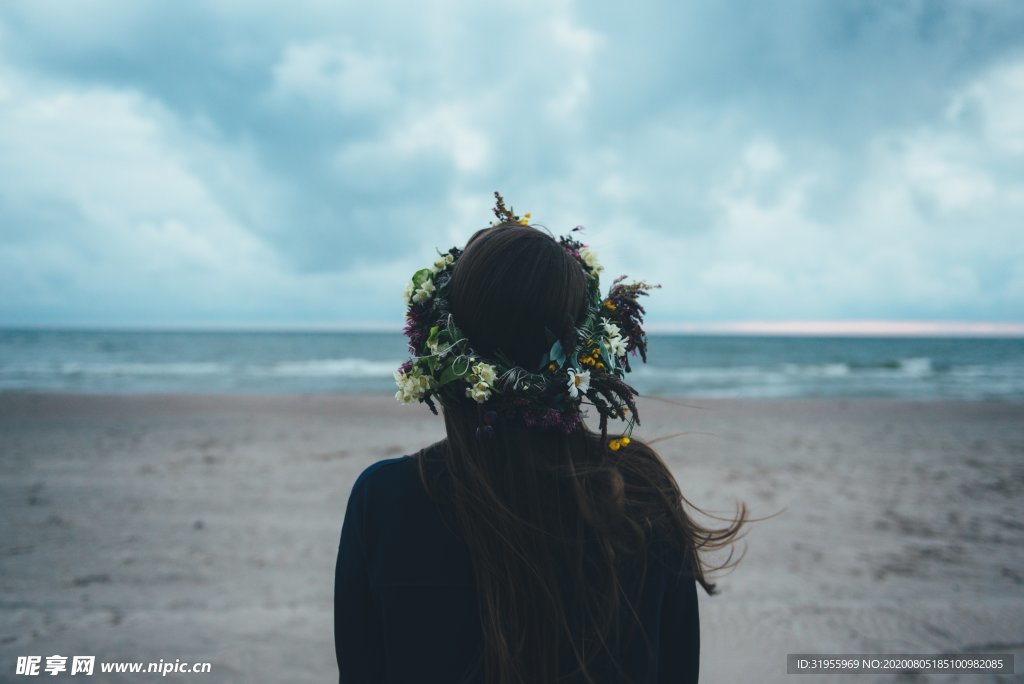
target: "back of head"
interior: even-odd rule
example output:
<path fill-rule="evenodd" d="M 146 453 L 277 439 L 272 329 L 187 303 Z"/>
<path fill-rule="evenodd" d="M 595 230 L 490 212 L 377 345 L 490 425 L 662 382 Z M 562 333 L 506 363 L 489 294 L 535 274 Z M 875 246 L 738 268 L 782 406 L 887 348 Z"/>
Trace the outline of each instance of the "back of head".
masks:
<path fill-rule="evenodd" d="M 501 421 L 491 437 L 480 438 L 484 405 L 467 393 L 435 394 L 441 400 L 447 433 L 442 468 L 434 472 L 421 460 L 421 474 L 428 491 L 435 492 L 437 475 L 445 478 L 444 506 L 449 507 L 472 558 L 478 593 L 484 681 L 502 684 L 551 683 L 570 673 L 589 683 L 591 667 L 620 668 L 619 645 L 633 627 L 624 618 L 633 614 L 623 582 L 625 564 L 643 557 L 653 542 L 676 550 L 674 563 L 689 569 L 710 594 L 697 554 L 698 546 L 723 546 L 737 534 L 743 517 L 724 531 L 703 529 L 688 518 L 679 486 L 656 452 L 635 439 L 612 452 L 603 436 L 576 422 L 564 429 L 542 429 L 521 421 Z M 478 357 L 501 358 L 525 373 L 540 373 L 556 340 L 565 351 L 577 349 L 580 319 L 587 310 L 588 280 L 580 259 L 547 233 L 513 219 L 477 232 L 457 254 L 447 282 L 447 314 Z M 429 345 L 423 323 L 411 322 L 413 346 Z"/>
<path fill-rule="evenodd" d="M 548 331 L 569 348 L 575 326 L 582 313 L 586 291 L 585 276 L 578 264 L 552 236 L 532 227 L 510 221 L 476 232 L 468 242 L 453 271 L 450 289 L 450 309 L 456 323 L 469 339 L 474 349 L 486 357 L 501 351 L 522 368 L 537 370 L 542 356 L 549 346 Z"/>

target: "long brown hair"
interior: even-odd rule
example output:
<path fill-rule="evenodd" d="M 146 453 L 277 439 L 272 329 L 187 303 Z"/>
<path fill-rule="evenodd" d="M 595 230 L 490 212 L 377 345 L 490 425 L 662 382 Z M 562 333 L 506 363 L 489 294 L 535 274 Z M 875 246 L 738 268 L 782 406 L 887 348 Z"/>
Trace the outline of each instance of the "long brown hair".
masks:
<path fill-rule="evenodd" d="M 478 593 L 484 681 L 490 684 L 540 684 L 555 681 L 571 667 L 583 681 L 592 682 L 591 669 L 598 660 L 620 669 L 615 656 L 636 616 L 624 579 L 624 564 L 646 557 L 654 548 L 673 568 L 689 571 L 709 595 L 715 593 L 715 585 L 707 580 L 701 552 L 722 549 L 737 539 L 748 512 L 742 502 L 737 516 L 725 529 L 702 528 L 687 513 L 688 502 L 665 463 L 651 447 L 636 439 L 613 454 L 589 428 L 571 434 L 501 425 L 493 438 L 480 440 L 474 434 L 480 423 L 479 407 L 469 403 L 442 406 L 447 434 L 444 452 L 445 501 L 471 554 Z M 451 316 L 482 356 L 501 350 L 519 365 L 536 370 L 546 346 L 545 328 L 564 340 L 571 340 L 585 301 L 586 281 L 579 264 L 548 234 L 529 226 L 506 223 L 476 232 L 455 266 L 449 293 Z M 421 458 L 420 471 L 427 490 L 436 496 L 436 482 Z"/>

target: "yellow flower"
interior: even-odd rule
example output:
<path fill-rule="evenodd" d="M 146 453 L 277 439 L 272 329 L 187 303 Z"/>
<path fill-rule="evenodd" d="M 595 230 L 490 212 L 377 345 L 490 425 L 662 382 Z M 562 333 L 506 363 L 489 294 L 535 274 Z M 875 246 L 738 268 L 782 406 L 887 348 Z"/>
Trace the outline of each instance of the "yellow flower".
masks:
<path fill-rule="evenodd" d="M 600 369 L 601 369 L 605 368 L 605 364 L 602 362 L 598 362 L 597 364 L 597 368 Z"/>
<path fill-rule="evenodd" d="M 613 451 L 618 451 L 620 447 L 620 441 L 618 440 L 611 440 L 609 443 L 609 448 Z"/>
<path fill-rule="evenodd" d="M 627 446 L 629 445 L 631 441 L 629 437 L 625 437 L 621 438 L 620 442 L 622 446 Z"/>
<path fill-rule="evenodd" d="M 524 216 L 526 219 L 530 219 L 531 217 L 531 213 L 525 213 Z"/>
<path fill-rule="evenodd" d="M 557 365 L 555 362 L 551 362 L 548 366 L 548 370 L 553 372 L 553 371 L 557 370 Z"/>
<path fill-rule="evenodd" d="M 613 301 L 609 299 L 603 301 L 603 306 L 611 311 L 615 311 L 617 308 Z"/>

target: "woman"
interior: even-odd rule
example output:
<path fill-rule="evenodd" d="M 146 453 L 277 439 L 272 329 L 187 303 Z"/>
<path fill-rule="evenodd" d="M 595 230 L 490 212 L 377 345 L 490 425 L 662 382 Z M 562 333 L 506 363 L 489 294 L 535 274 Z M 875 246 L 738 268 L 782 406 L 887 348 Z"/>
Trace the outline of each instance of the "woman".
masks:
<path fill-rule="evenodd" d="M 745 506 L 725 530 L 705 529 L 689 519 L 679 487 L 658 454 L 629 434 L 637 420 L 634 390 L 623 381 L 632 354 L 647 358 L 639 298 L 650 285 L 617 281 L 603 299 L 597 285 L 601 268 L 591 250 L 570 236 L 556 240 L 513 214 L 496 193 L 498 223 L 476 233 L 462 250 L 454 248 L 414 276 L 406 290 L 411 359 L 396 373 L 401 401 L 442 405 L 447 437 L 415 454 L 374 463 L 357 478 L 348 502 L 336 565 L 335 614 L 336 653 L 342 682 L 537 684 L 551 682 L 697 682 L 700 644 L 696 584 L 714 594 L 698 551 L 719 549 L 734 541 L 747 516 Z M 591 431 L 582 421 L 587 410 L 600 418 L 600 432 Z M 626 420 L 622 434 L 608 435 L 608 421 Z"/>

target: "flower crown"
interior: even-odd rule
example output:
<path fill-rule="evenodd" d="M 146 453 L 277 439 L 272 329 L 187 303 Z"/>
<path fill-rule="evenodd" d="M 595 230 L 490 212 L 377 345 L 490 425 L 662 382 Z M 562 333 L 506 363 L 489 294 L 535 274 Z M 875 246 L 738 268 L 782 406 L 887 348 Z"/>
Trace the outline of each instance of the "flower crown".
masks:
<path fill-rule="evenodd" d="M 404 403 L 423 402 L 437 415 L 434 397 L 447 405 L 475 401 L 483 420 L 476 437 L 492 436 L 499 421 L 519 421 L 527 427 L 557 428 L 568 434 L 577 429 L 586 415 L 581 406 L 587 402 L 599 413 L 602 438 L 614 452 L 627 444 L 634 425 L 639 424 L 635 400 L 637 392 L 622 379 L 630 369 L 629 354 L 638 355 L 646 362 L 647 339 L 642 326 L 644 309 L 637 299 L 658 286 L 642 282 L 624 283 L 625 275 L 614 280 L 606 298 L 600 295 L 599 274 L 603 270 L 593 250 L 570 235 L 559 237 L 560 245 L 579 262 L 587 281 L 586 308 L 570 347 L 555 339 L 535 370 L 522 368 L 499 352 L 487 359 L 474 351 L 466 337 L 457 327 L 448 308 L 448 290 L 453 269 L 463 251 L 456 247 L 440 254 L 431 267 L 418 270 L 405 287 L 407 310 L 405 331 L 412 357 L 394 373 L 398 389 L 395 398 Z M 517 223 L 528 225 L 530 213 L 521 218 L 506 208 L 501 195 L 496 192 L 495 214 L 499 224 Z M 607 441 L 607 424 L 610 418 L 628 421 L 622 437 Z"/>

